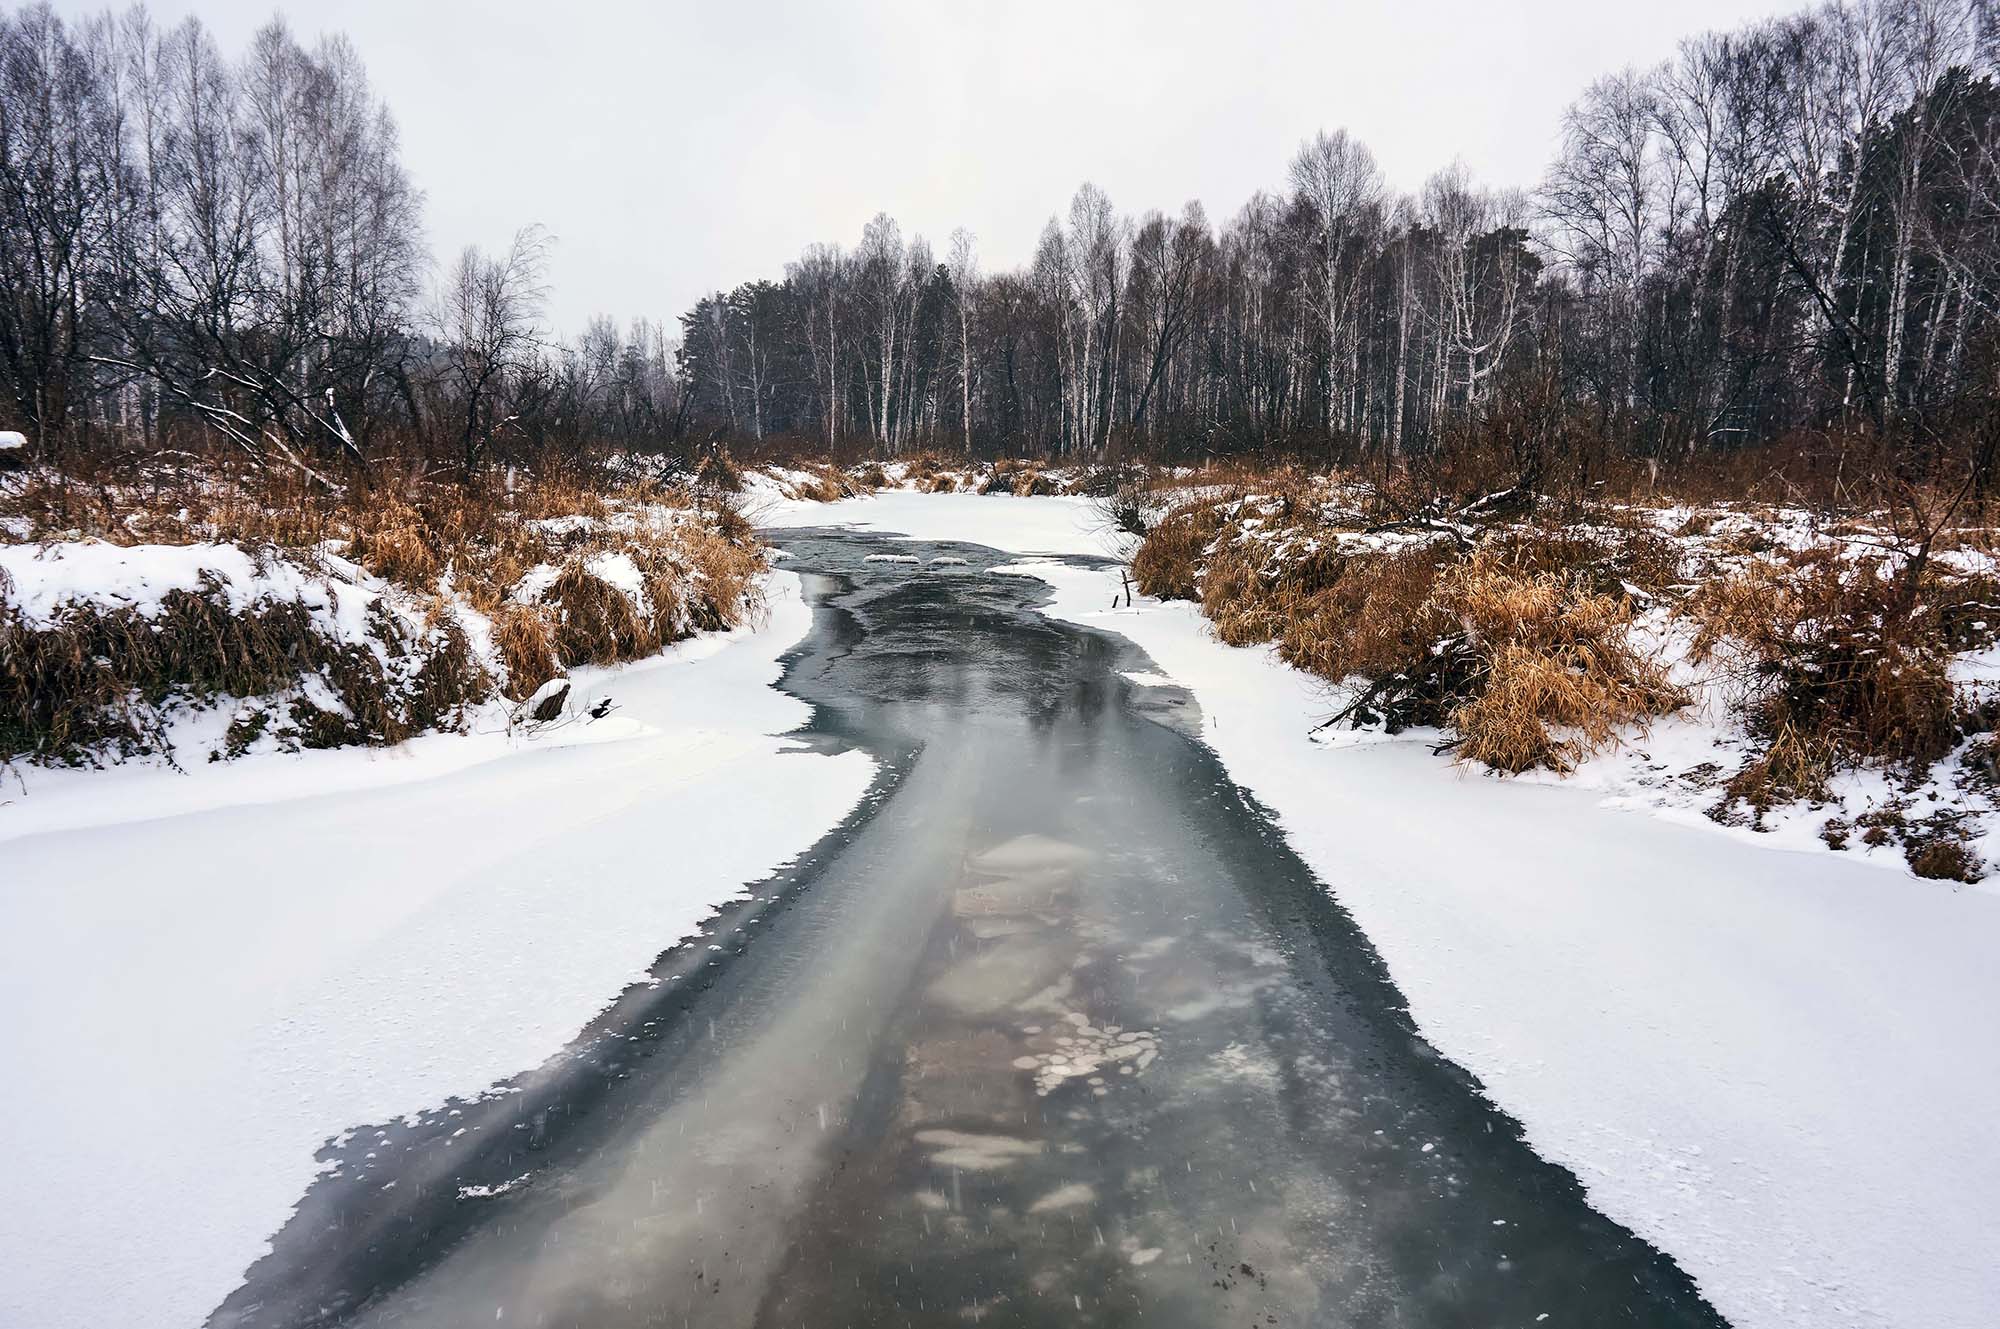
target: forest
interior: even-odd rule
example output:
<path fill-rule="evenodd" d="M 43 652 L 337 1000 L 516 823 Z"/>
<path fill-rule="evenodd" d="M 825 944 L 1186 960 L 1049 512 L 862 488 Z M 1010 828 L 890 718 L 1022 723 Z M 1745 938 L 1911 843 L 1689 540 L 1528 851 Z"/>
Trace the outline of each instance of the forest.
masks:
<path fill-rule="evenodd" d="M 1299 147 L 1284 181 L 1216 227 L 1199 203 L 1129 217 L 1089 183 L 1047 224 L 1026 270 L 981 274 L 972 236 L 956 232 L 944 256 L 877 215 L 854 247 L 812 246 L 781 277 L 715 293 L 683 316 L 678 366 L 694 419 L 733 438 L 787 435 L 1060 457 L 1186 458 L 1271 452 L 1350 461 L 1421 456 L 1473 434 L 1506 444 L 1530 481 L 1541 467 L 1627 457 L 1665 463 L 1799 438 L 1886 437 L 1919 465 L 1968 452 L 1989 469 L 1997 258 L 1993 11 L 1987 4 L 1878 0 L 1825 6 L 1735 32 L 1693 36 L 1661 67 L 1610 74 L 1583 90 L 1564 116 L 1561 152 L 1533 191 L 1487 189 L 1451 164 L 1410 197 L 1390 193 L 1368 148 L 1343 131 L 1316 133 Z"/>
<path fill-rule="evenodd" d="M 1047 224 L 1025 269 L 982 272 L 973 235 L 955 231 L 942 252 L 878 214 L 853 244 L 813 244 L 782 270 L 707 296 L 673 322 L 596 320 L 570 338 L 545 326 L 549 236 L 527 222 L 504 253 L 467 249 L 433 271 L 419 190 L 401 161 L 395 120 L 344 37 L 306 46 L 275 19 L 234 57 L 195 19 L 162 30 L 141 10 L 69 24 L 41 5 L 0 17 L 0 408 L 50 461 L 77 447 L 216 440 L 258 460 L 306 469 L 413 450 L 461 468 L 616 447 L 687 456 L 717 444 L 884 457 L 924 449 L 982 457 L 1173 461 L 1264 455 L 1394 467 L 1475 447 L 1531 486 L 1598 475 L 1618 461 L 1670 467 L 1775 446 L 1842 465 L 1855 448 L 1924 474 L 1970 467 L 1983 489 L 1995 462 L 1995 301 L 2000 295 L 2000 116 L 1996 116 L 1994 6 L 1981 0 L 1860 0 L 1688 40 L 1661 66 L 1610 73 L 1581 91 L 1562 119 L 1560 152 L 1530 189 L 1490 189 L 1448 164 L 1411 196 L 1391 192 L 1369 148 L 1341 129 L 1311 133 L 1279 178 L 1218 225 L 1200 203 L 1130 215 L 1088 182 Z"/>

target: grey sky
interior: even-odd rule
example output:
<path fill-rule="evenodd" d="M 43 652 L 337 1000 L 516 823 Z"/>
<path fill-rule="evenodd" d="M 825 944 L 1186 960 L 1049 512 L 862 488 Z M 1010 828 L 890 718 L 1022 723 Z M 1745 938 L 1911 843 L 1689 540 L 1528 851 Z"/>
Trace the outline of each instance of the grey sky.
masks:
<path fill-rule="evenodd" d="M 328 29 L 348 32 L 399 120 L 436 252 L 448 255 L 469 241 L 497 247 L 520 225 L 539 221 L 555 234 L 553 326 L 567 336 L 594 312 L 672 320 L 704 290 L 773 275 L 811 241 L 854 243 L 872 213 L 885 209 L 942 253 L 955 225 L 972 229 L 988 270 L 1023 262 L 1045 220 L 1088 178 L 1130 214 L 1199 198 L 1219 224 L 1257 188 L 1280 188 L 1290 154 L 1312 130 L 1345 125 L 1372 147 L 1394 187 L 1408 190 L 1457 156 L 1486 184 L 1532 186 L 1552 149 L 1562 107 L 1598 74 L 1664 59 L 1682 35 L 1797 7 L 1767 0 L 1686 0 L 1674 5 L 1479 2 L 1267 4 L 1141 0 L 946 4 L 882 0 L 850 5 L 481 0 L 207 0 L 193 5 L 164 0 L 149 6 L 163 23 L 197 11 L 233 56 L 277 9 L 306 40 Z M 66 13 L 104 7 L 63 0 Z"/>

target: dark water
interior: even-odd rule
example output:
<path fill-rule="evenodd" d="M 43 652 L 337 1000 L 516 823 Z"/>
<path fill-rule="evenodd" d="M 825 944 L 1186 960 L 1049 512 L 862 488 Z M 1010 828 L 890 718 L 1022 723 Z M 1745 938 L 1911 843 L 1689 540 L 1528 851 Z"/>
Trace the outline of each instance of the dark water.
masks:
<path fill-rule="evenodd" d="M 783 539 L 820 600 L 814 633 L 793 658 L 782 686 L 816 705 L 815 743 L 871 750 L 884 772 L 861 807 L 806 859 L 671 953 L 566 1053 L 492 1096 L 356 1135 L 213 1325 L 641 1326 L 1110 1325 L 1713 1325 L 1721 1322 L 1669 1260 L 1588 1208 L 1570 1175 L 1537 1159 L 1470 1081 L 1418 1038 L 1370 945 L 1271 828 L 1202 746 L 1192 698 L 1122 678 L 1151 664 L 1128 643 L 1042 619 L 1039 582 L 987 573 L 990 551 L 795 532 Z M 963 556 L 967 566 L 866 562 L 889 552 Z"/>

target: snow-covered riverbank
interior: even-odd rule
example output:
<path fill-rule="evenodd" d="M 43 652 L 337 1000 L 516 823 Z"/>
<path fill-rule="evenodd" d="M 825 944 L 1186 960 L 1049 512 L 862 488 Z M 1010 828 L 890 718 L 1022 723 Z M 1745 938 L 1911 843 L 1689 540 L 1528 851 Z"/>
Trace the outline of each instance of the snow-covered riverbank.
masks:
<path fill-rule="evenodd" d="M 525 737 L 503 733 L 429 736 L 395 748 L 259 755 L 181 775 L 155 767 L 84 773 L 27 771 L 0 800 L 0 1060 L 16 1090 L 0 1098 L 0 1132 L 19 1146 L 0 1176 L 0 1323 L 49 1329 L 194 1325 L 232 1289 L 316 1174 L 315 1150 L 342 1131 L 473 1094 L 554 1054 L 621 989 L 725 900 L 806 849 L 858 802 L 874 770 L 865 754 L 809 754 L 781 735 L 808 719 L 807 706 L 773 690 L 781 657 L 811 624 L 796 576 L 768 577 L 769 619 L 760 626 L 697 638 L 625 669 L 577 671 L 578 711 L 601 694 L 618 703 L 610 717 Z"/>
<path fill-rule="evenodd" d="M 0 1324 L 149 1326 L 195 1324 L 235 1283 L 315 1175 L 314 1151 L 332 1135 L 477 1091 L 548 1056 L 720 901 L 800 852 L 857 803 L 872 773 L 867 757 L 807 754 L 777 735 L 805 720 L 805 706 L 773 690 L 779 659 L 810 624 L 796 578 L 775 574 L 767 625 L 683 643 L 655 661 L 576 676 L 581 702 L 608 692 L 620 705 L 608 719 L 543 732 L 429 736 L 391 749 L 260 755 L 177 774 L 156 768 L 27 773 L 0 796 L 1 1059 L 27 1091 L 6 1096 L 0 1127 L 26 1145 L 0 1177 Z M 1429 1042 L 1479 1078 L 1541 1153 L 1577 1174 L 1597 1206 L 1675 1257 L 1728 1318 L 1747 1329 L 1891 1325 L 1983 1329 L 2000 1303 L 2000 1158 L 1988 1125 L 2000 1088 L 1989 1025 L 2000 1000 L 2000 892 L 1915 880 L 1897 868 L 1604 805 L 1605 789 L 1485 778 L 1431 754 L 1422 736 L 1329 746 L 1308 736 L 1328 706 L 1319 684 L 1261 649 L 1223 647 L 1191 604 L 1123 601 L 1119 569 L 1068 567 L 1045 556 L 1118 554 L 1120 542 L 1088 499 L 888 493 L 842 503 L 770 502 L 753 519 L 772 526 L 850 525 L 1003 549 L 1055 589 L 1049 614 L 1133 639 L 1174 683 L 1199 702 L 1206 741 L 1265 807 L 1379 949 Z"/>
<path fill-rule="evenodd" d="M 1031 561 L 1017 566 L 1056 588 L 1050 614 L 1132 639 L 1201 704 L 1206 738 L 1235 778 L 1276 814 L 1288 837 L 1375 942 L 1429 1041 L 1478 1077 L 1543 1155 L 1572 1169 L 1601 1209 L 1674 1256 L 1726 1316 L 1745 1329 L 1887 1325 L 1984 1329 L 2000 1305 L 2000 1154 L 1989 1127 L 2000 1081 L 1990 1026 L 2000 995 L 2000 893 L 1914 879 L 1899 870 L 1601 806 L 1602 791 L 1480 777 L 1432 754 L 1420 738 L 1333 747 L 1308 737 L 1328 708 L 1317 681 L 1284 666 L 1270 649 L 1222 646 L 1192 604 L 1145 601 L 1112 610 L 1119 573 Z M 1087 500 L 889 493 L 836 504 L 787 504 L 757 519 L 779 525 L 849 524 L 1030 554 L 1113 554 L 1116 544 Z"/>

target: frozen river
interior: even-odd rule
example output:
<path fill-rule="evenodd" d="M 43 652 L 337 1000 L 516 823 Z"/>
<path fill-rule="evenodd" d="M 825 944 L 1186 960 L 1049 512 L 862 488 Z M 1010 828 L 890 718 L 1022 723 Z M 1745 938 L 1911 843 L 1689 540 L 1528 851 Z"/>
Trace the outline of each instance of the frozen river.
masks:
<path fill-rule="evenodd" d="M 1572 1176 L 1535 1158 L 1512 1123 L 1419 1039 L 1375 953 L 1337 904 L 1202 746 L 1190 696 L 1130 681 L 1151 663 L 1129 643 L 1044 619 L 1041 582 L 985 572 L 1004 558 L 981 549 L 798 530 L 781 538 L 816 597 L 815 626 L 781 685 L 816 706 L 815 742 L 870 750 L 885 771 L 863 806 L 798 865 L 659 962 L 656 985 L 628 992 L 562 1057 L 493 1095 L 416 1121 L 362 1129 L 215 1325 L 851 1326 L 959 1324 L 1657 1326 L 1720 1323 L 1672 1262 L 1589 1208 Z M 661 844 L 658 872 L 675 872 L 674 846 Z"/>

